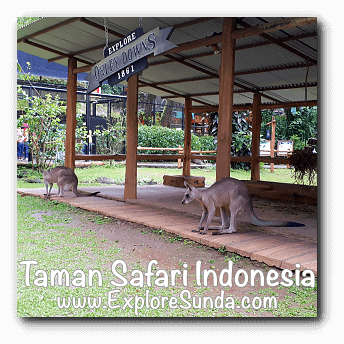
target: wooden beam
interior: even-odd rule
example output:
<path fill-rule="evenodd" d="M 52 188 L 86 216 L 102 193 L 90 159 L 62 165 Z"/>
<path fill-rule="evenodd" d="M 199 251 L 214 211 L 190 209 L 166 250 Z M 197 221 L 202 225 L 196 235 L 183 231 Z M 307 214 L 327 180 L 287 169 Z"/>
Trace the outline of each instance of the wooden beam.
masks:
<path fill-rule="evenodd" d="M 259 92 L 263 92 L 273 90 L 283 90 L 287 89 L 304 88 L 306 87 L 306 83 L 300 83 L 302 84 L 283 85 L 279 85 L 268 87 L 270 86 L 259 88 L 255 89 L 257 90 L 247 89 L 239 89 L 232 91 L 235 93 L 249 93 L 247 92 L 254 93 L 252 92 L 258 93 L 262 96 L 268 98 L 265 94 Z M 192 97 L 199 97 L 213 95 L 219 95 L 219 91 L 213 92 L 193 93 L 187 94 L 187 96 Z M 317 82 L 311 82 L 307 84 L 308 88 L 313 87 L 317 87 Z M 167 98 L 172 99 L 178 97 L 176 96 L 166 96 L 167 97 Z M 163 96 L 161 96 L 162 100 L 165 96 Z M 271 97 L 270 98 L 274 99 L 276 99 Z"/>
<path fill-rule="evenodd" d="M 258 162 L 262 162 L 278 164 L 286 164 L 284 165 L 290 164 L 290 162 L 288 158 L 282 157 L 273 157 L 275 158 L 264 156 L 260 156 L 262 157 L 258 157 L 257 160 Z"/>
<path fill-rule="evenodd" d="M 92 65 L 88 65 L 90 66 L 87 66 L 76 68 L 73 70 L 73 73 L 77 74 L 79 73 L 90 72 L 92 67 Z"/>
<path fill-rule="evenodd" d="M 219 95 L 219 92 L 217 91 L 213 92 L 209 92 L 195 93 L 189 93 L 183 96 L 186 97 L 184 96 L 191 97 L 199 97 L 213 95 Z M 162 100 L 164 98 L 174 99 L 172 98 L 179 98 L 176 96 L 161 96 Z"/>
<path fill-rule="evenodd" d="M 231 37 L 232 32 L 235 30 L 236 26 L 235 18 L 224 18 L 223 23 L 221 63 L 220 73 L 219 98 L 219 113 L 217 154 L 216 165 L 216 180 L 219 180 L 225 177 L 230 177 L 231 153 L 232 129 L 233 96 L 234 84 L 235 51 L 236 40 Z"/>
<path fill-rule="evenodd" d="M 95 47 L 90 47 L 92 48 L 85 49 L 75 52 L 74 52 L 69 55 L 75 56 L 89 52 L 90 52 L 102 49 L 103 51 L 104 47 L 104 44 L 102 44 Z M 49 64 L 50 62 L 54 62 L 56 61 L 64 58 L 64 56 L 59 56 L 49 59 L 48 60 Z"/>
<path fill-rule="evenodd" d="M 251 164 L 251 180 L 260 180 L 260 163 L 256 160 L 259 156 L 260 139 L 261 123 L 262 120 L 261 111 L 259 107 L 261 100 L 261 96 L 258 94 L 254 94 L 253 101 L 253 109 L 252 113 L 253 117 L 252 126 L 252 140 L 251 155 L 252 159 Z"/>
<path fill-rule="evenodd" d="M 192 106 L 191 110 L 195 113 L 210 112 L 218 112 L 218 106 L 216 105 L 212 105 L 208 106 Z"/>
<path fill-rule="evenodd" d="M 129 77 L 128 81 L 127 104 L 127 153 L 126 166 L 125 181 L 124 196 L 124 200 L 137 198 L 137 153 L 138 131 L 138 114 L 137 116 L 138 108 L 138 75 L 136 74 Z"/>
<path fill-rule="evenodd" d="M 192 108 L 192 112 L 196 113 L 197 112 L 218 112 L 219 110 L 219 109 L 218 105 L 212 105 L 208 106 L 193 106 Z M 233 105 L 233 111 L 247 111 L 252 110 L 252 105 L 250 104 L 244 104 L 242 105 Z"/>
<path fill-rule="evenodd" d="M 76 114 L 77 92 L 77 75 L 73 73 L 73 69 L 75 68 L 77 63 L 76 59 L 73 57 L 68 59 L 68 69 L 67 92 L 67 96 L 66 119 L 66 129 L 65 152 L 65 166 L 70 168 L 74 170 L 75 166 L 75 133 L 77 121 L 76 120 Z"/>
<path fill-rule="evenodd" d="M 193 69 L 203 73 L 210 76 L 214 78 L 219 78 L 219 75 L 206 69 L 202 68 L 184 60 L 176 57 L 169 54 L 166 54 L 166 58 L 167 57 L 177 62 Z"/>
<path fill-rule="evenodd" d="M 213 36 L 183 43 L 178 45 L 177 47 L 167 51 L 166 54 L 162 54 L 158 56 L 160 56 L 168 54 L 172 54 L 181 52 L 187 50 L 195 49 L 198 48 L 215 44 L 221 43 L 222 39 L 222 34 L 214 36 Z M 147 57 L 152 59 L 153 55 L 152 55 L 151 55 Z"/>
<path fill-rule="evenodd" d="M 88 160 L 95 161 L 112 160 L 116 160 L 120 161 L 122 160 L 126 160 L 126 154 L 93 154 L 89 155 L 81 154 L 76 154 L 75 156 L 75 160 Z"/>
<path fill-rule="evenodd" d="M 317 106 L 317 100 L 313 100 L 313 101 L 292 102 L 284 103 L 283 102 L 279 102 L 275 104 L 262 104 L 258 107 L 262 110 L 269 109 L 282 108 L 299 107 L 303 107 L 307 106 L 311 107 L 313 106 Z"/>
<path fill-rule="evenodd" d="M 79 154 L 75 155 L 75 160 L 89 160 L 93 161 L 114 160 L 118 161 L 125 160 L 126 160 L 126 154 L 92 154 L 90 155 Z M 184 154 L 137 154 L 137 161 L 148 160 L 173 160 L 184 159 Z"/>
<path fill-rule="evenodd" d="M 303 17 L 299 18 L 289 18 L 270 23 L 266 23 L 261 25 L 243 29 L 238 29 L 234 31 L 231 35 L 233 39 L 238 39 L 262 34 L 270 32 L 274 32 L 283 29 L 298 26 L 307 25 L 316 22 L 317 18 L 315 17 Z"/>
<path fill-rule="evenodd" d="M 214 79 L 214 78 L 218 79 L 218 76 L 215 77 L 211 76 L 204 76 L 202 77 L 195 77 L 186 79 L 174 80 L 158 82 L 151 83 L 150 85 L 152 86 L 156 86 L 172 84 L 177 84 L 181 83 L 197 81 L 201 81 L 210 79 Z M 139 83 L 139 87 L 144 87 L 147 85 L 140 85 Z"/>
<path fill-rule="evenodd" d="M 185 123 L 184 130 L 184 153 L 185 157 L 183 161 L 183 175 L 186 176 L 190 176 L 191 168 L 191 161 L 190 157 L 191 153 L 191 132 L 192 114 L 191 110 L 192 104 L 192 102 L 190 98 L 186 98 L 185 101 L 185 105 L 184 112 L 185 110 L 184 123 Z"/>

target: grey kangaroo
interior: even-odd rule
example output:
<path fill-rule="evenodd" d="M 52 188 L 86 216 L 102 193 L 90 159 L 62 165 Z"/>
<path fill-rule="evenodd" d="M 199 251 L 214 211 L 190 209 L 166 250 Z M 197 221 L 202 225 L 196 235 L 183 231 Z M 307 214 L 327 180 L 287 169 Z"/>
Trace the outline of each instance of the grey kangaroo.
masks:
<path fill-rule="evenodd" d="M 78 197 L 91 196 L 95 195 L 100 192 L 95 192 L 91 194 L 85 195 L 78 192 L 77 187 L 78 183 L 78 179 L 76 175 L 73 170 L 68 167 L 62 166 L 58 166 L 50 170 L 43 172 L 43 181 L 45 185 L 47 194 L 46 193 L 45 200 L 52 194 L 50 194 L 53 184 L 53 183 L 57 183 L 58 187 L 58 195 L 64 198 L 64 191 L 70 190 L 72 188 L 73 193 Z M 48 192 L 48 185 L 50 185 L 50 188 Z"/>
<path fill-rule="evenodd" d="M 213 235 L 227 234 L 236 232 L 236 217 L 239 212 L 246 212 L 249 222 L 255 225 L 260 226 L 296 227 L 301 227 L 305 224 L 287 221 L 262 220 L 255 215 L 253 210 L 252 203 L 247 187 L 242 181 L 232 178 L 223 178 L 208 188 L 203 190 L 199 190 L 185 181 L 184 184 L 187 189 L 181 202 L 182 204 L 186 204 L 195 199 L 201 204 L 203 210 L 201 219 L 197 230 L 192 230 L 201 234 L 206 234 L 208 229 L 218 229 L 218 231 L 213 233 Z M 221 217 L 222 223 L 221 227 L 209 227 L 209 226 L 215 213 L 216 206 L 220 208 Z M 228 216 L 225 211 L 229 207 L 230 213 L 230 223 L 228 223 Z M 202 224 L 208 214 L 208 217 L 204 227 L 204 231 L 200 233 L 201 229 L 203 229 Z"/>

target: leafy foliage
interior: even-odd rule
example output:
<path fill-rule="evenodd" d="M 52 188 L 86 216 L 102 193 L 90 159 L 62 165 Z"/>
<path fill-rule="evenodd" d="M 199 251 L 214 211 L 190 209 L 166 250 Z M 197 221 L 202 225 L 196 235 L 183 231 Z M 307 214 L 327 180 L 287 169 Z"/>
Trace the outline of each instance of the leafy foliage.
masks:
<path fill-rule="evenodd" d="M 126 129 L 126 108 L 121 113 L 113 114 L 108 118 L 107 123 L 107 129 L 95 130 L 94 133 L 97 137 L 97 154 L 119 154 L 123 149 L 125 145 L 127 132 Z"/>
<path fill-rule="evenodd" d="M 294 140 L 294 149 L 302 149 L 307 143 L 308 139 L 316 136 L 317 130 L 317 106 L 312 107 L 306 107 L 289 109 L 285 109 L 285 115 L 275 116 L 276 124 L 276 141 L 281 140 Z M 271 130 L 271 126 L 266 125 L 271 121 L 272 116 L 276 114 L 271 110 L 262 110 L 262 118 L 261 135 L 265 138 L 266 131 Z"/>
<path fill-rule="evenodd" d="M 232 156 L 251 156 L 251 148 L 252 134 L 250 130 L 249 122 L 245 119 L 247 116 L 246 112 L 233 112 L 232 123 L 232 141 L 231 150 Z M 210 131 L 211 135 L 215 137 L 214 142 L 217 145 L 218 121 L 218 112 L 214 112 L 209 115 L 210 127 Z M 238 162 L 231 162 L 231 168 L 247 169 L 250 167 L 250 163 Z"/>
<path fill-rule="evenodd" d="M 157 125 L 155 126 L 140 126 L 138 130 L 138 146 L 144 147 L 165 148 L 177 148 L 184 145 L 184 131 L 168 128 Z M 193 134 L 192 133 L 191 144 L 191 150 L 212 150 L 216 149 L 216 144 L 214 144 L 213 137 L 207 136 L 199 137 Z M 154 153 L 161 154 L 173 154 L 173 152 L 164 151 L 144 151 L 148 154 Z M 139 153 L 143 153 L 140 150 Z"/>
<path fill-rule="evenodd" d="M 22 112 L 17 121 L 17 127 L 21 128 L 25 122 L 28 126 L 29 130 L 29 147 L 38 170 L 43 171 L 49 166 L 51 162 L 58 162 L 63 161 L 64 144 L 66 133 L 66 125 L 61 123 L 62 116 L 65 112 L 65 107 L 58 97 L 53 98 L 49 93 L 44 99 L 40 96 L 39 92 L 35 90 L 38 96 L 29 97 L 19 85 L 17 89 L 18 97 L 22 99 L 18 101 L 18 110 L 21 110 Z M 80 141 L 86 134 L 82 126 L 82 115 L 77 114 L 77 118 L 76 139 Z M 82 143 L 76 144 L 76 150 L 80 150 Z M 21 70 L 21 68 L 18 64 L 18 69 Z"/>

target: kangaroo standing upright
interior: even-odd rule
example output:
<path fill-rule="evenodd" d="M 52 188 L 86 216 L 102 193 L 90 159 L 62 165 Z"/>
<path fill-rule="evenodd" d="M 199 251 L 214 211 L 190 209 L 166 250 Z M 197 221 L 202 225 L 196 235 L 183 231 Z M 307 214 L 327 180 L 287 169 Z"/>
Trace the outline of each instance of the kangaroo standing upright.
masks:
<path fill-rule="evenodd" d="M 43 172 L 43 181 L 45 185 L 47 194 L 46 194 L 45 198 L 49 198 L 53 183 L 57 183 L 58 187 L 58 195 L 64 198 L 64 191 L 70 190 L 72 188 L 73 193 L 78 197 L 91 196 L 95 195 L 100 192 L 95 192 L 91 194 L 87 195 L 82 194 L 78 192 L 77 187 L 78 183 L 78 179 L 76 175 L 73 170 L 68 167 L 62 166 L 58 166 L 50 170 Z M 50 188 L 48 192 L 48 185 L 50 185 Z"/>
<path fill-rule="evenodd" d="M 255 225 L 260 226 L 296 227 L 301 227 L 305 224 L 287 221 L 262 220 L 255 215 L 253 210 L 252 203 L 247 187 L 242 181 L 232 178 L 223 178 L 204 190 L 199 190 L 185 181 L 184 184 L 187 189 L 181 202 L 182 204 L 186 204 L 195 199 L 200 202 L 203 211 L 201 219 L 197 230 L 192 231 L 200 233 L 202 228 L 202 224 L 208 214 L 208 217 L 202 234 L 206 234 L 208 229 L 218 229 L 218 231 L 213 233 L 213 235 L 225 234 L 236 232 L 236 217 L 239 212 L 246 212 L 249 222 Z M 216 206 L 220 208 L 222 224 L 221 227 L 209 227 L 209 226 L 215 213 Z M 228 217 L 225 210 L 229 207 L 230 211 L 230 223 L 228 223 Z"/>

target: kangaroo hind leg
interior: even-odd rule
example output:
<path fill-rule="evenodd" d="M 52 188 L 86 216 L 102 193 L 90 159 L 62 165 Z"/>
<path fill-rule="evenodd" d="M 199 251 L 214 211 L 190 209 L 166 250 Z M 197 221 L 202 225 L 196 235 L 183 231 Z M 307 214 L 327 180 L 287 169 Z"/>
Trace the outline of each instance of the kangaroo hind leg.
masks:
<path fill-rule="evenodd" d="M 237 214 L 239 210 L 232 206 L 231 208 L 230 206 L 230 214 L 231 212 L 229 228 L 228 227 L 228 219 L 227 217 L 227 222 L 225 227 L 220 229 L 219 231 L 213 233 L 213 235 L 230 234 L 236 232 L 236 220 Z"/>

